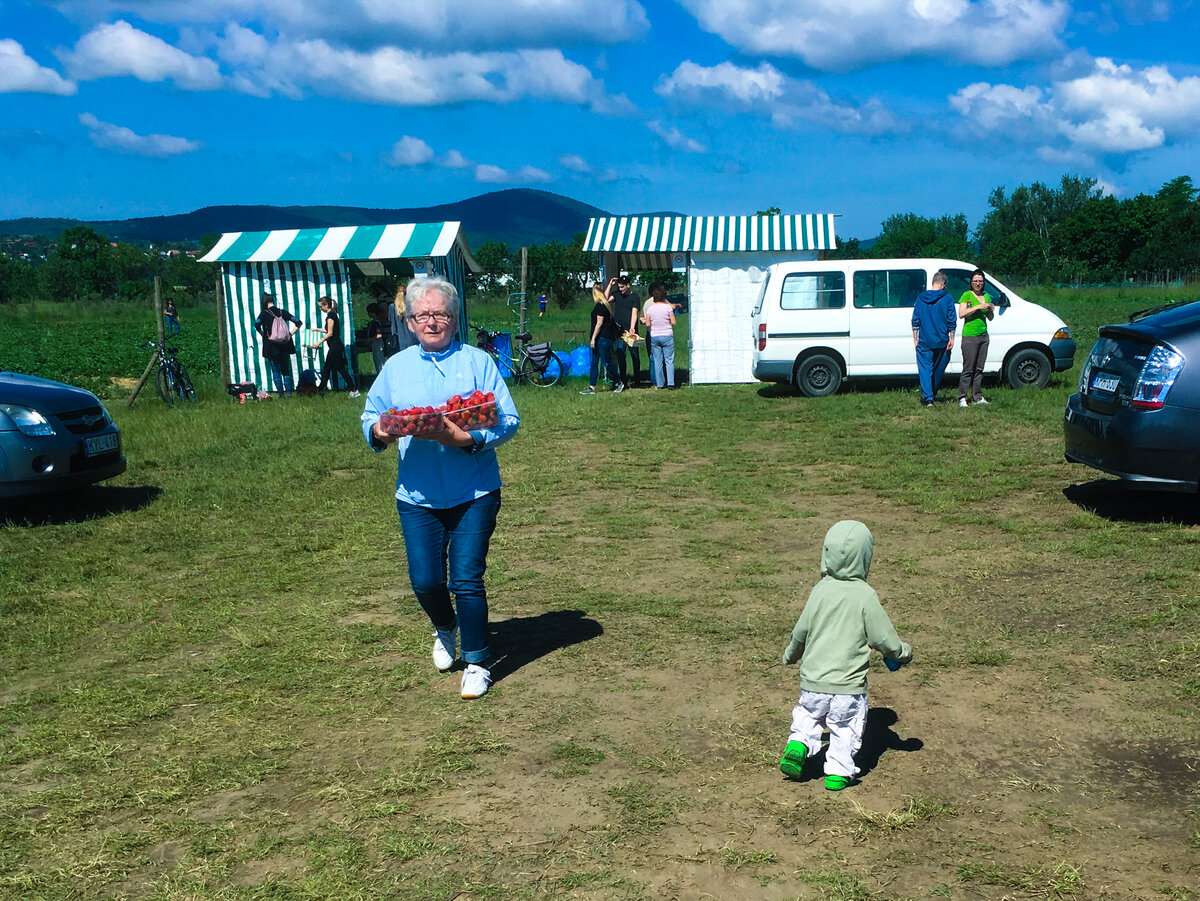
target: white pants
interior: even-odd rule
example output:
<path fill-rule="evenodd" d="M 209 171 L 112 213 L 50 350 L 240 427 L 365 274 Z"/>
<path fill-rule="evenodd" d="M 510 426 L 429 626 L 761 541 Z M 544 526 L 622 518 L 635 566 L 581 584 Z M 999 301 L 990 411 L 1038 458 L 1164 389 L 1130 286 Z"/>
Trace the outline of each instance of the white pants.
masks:
<path fill-rule="evenodd" d="M 853 778 L 860 772 L 852 759 L 861 746 L 868 706 L 866 695 L 841 695 L 802 691 L 800 699 L 794 709 L 789 741 L 800 741 L 807 747 L 809 756 L 816 754 L 821 748 L 823 731 L 827 727 L 830 733 L 829 747 L 826 753 L 824 770 L 826 775 L 835 775 Z"/>

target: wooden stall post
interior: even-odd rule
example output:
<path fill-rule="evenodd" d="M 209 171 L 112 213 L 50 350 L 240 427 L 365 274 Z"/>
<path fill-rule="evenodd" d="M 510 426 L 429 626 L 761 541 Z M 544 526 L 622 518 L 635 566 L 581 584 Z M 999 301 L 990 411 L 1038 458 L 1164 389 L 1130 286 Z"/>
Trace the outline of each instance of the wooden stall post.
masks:
<path fill-rule="evenodd" d="M 158 275 L 154 277 L 154 294 L 155 316 L 157 324 L 158 343 L 161 347 L 165 340 L 165 327 L 163 317 L 163 308 L 161 292 L 161 279 Z M 151 354 L 146 369 L 133 390 L 127 402 L 127 408 L 132 408 L 136 399 L 150 375 L 154 371 L 157 360 L 157 347 Z"/>
<path fill-rule="evenodd" d="M 219 368 L 222 386 L 226 386 L 230 383 L 229 373 L 228 334 L 227 325 L 224 314 L 225 303 L 221 265 L 216 263 L 215 294 L 217 313 Z"/>

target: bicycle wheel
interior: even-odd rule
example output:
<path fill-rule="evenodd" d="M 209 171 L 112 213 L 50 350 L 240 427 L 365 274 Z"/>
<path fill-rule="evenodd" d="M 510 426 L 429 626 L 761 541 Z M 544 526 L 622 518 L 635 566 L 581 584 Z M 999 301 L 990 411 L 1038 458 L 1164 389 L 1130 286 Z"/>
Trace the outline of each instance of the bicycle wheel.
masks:
<path fill-rule="evenodd" d="M 193 385 L 185 369 L 182 364 L 176 363 L 176 386 L 181 398 L 185 400 L 192 400 L 196 397 Z"/>
<path fill-rule="evenodd" d="M 160 363 L 157 370 L 155 379 L 157 392 L 162 400 L 168 404 L 172 404 L 174 400 L 173 392 L 174 390 L 172 375 L 168 364 L 165 361 Z"/>
<path fill-rule="evenodd" d="M 553 374 L 549 373 L 549 359 L 539 365 L 527 355 L 523 355 L 521 370 L 523 379 L 539 387 L 548 387 L 554 384 L 559 380 L 561 369 L 561 364 Z"/>

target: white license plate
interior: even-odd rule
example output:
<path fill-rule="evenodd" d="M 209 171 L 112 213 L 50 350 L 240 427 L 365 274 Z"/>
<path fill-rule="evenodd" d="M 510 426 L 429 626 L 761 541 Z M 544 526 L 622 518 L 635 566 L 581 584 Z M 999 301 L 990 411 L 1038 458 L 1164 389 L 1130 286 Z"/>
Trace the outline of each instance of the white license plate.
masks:
<path fill-rule="evenodd" d="M 1116 375 L 1099 374 L 1093 377 L 1091 386 L 1092 390 L 1108 393 L 1114 393 L 1119 386 L 1120 380 Z"/>
<path fill-rule="evenodd" d="M 111 433 L 103 435 L 97 436 L 85 439 L 85 455 L 89 457 L 111 452 L 117 450 L 119 446 L 119 439 L 117 433 Z"/>

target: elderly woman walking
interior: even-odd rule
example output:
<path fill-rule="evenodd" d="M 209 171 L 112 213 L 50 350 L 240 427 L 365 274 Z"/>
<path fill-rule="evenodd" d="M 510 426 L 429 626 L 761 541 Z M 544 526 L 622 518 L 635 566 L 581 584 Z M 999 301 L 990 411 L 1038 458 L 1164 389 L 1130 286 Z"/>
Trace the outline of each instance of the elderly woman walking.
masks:
<path fill-rule="evenodd" d="M 404 323 L 419 343 L 389 358 L 370 390 L 362 417 L 364 437 L 377 453 L 396 443 L 399 457 L 395 496 L 413 593 L 435 628 L 432 655 L 438 671 L 453 669 L 461 641 L 462 698 L 477 698 L 486 693 L 491 683 L 487 601 L 484 580 L 487 552 L 501 502 L 501 480 L 495 448 L 512 437 L 519 427 L 519 413 L 493 359 L 483 350 L 461 343 L 456 336 L 462 306 L 457 290 L 447 280 L 432 278 L 411 281 L 404 297 Z M 391 408 L 437 407 L 456 393 L 465 397 L 475 390 L 494 393 L 499 419 L 495 427 L 466 430 L 444 417 L 440 428 L 401 438 L 380 428 L 380 416 Z"/>

